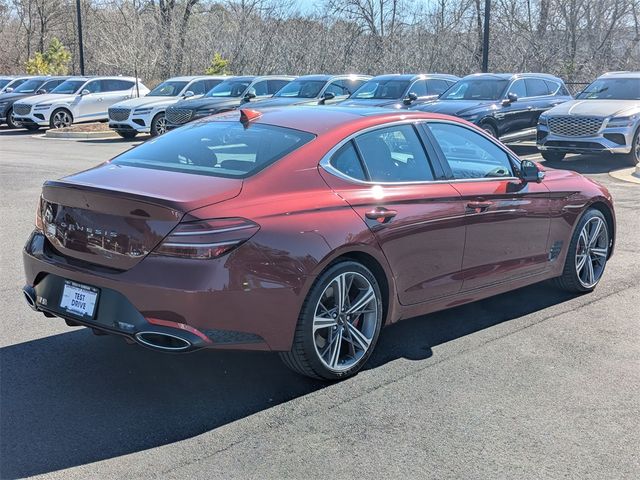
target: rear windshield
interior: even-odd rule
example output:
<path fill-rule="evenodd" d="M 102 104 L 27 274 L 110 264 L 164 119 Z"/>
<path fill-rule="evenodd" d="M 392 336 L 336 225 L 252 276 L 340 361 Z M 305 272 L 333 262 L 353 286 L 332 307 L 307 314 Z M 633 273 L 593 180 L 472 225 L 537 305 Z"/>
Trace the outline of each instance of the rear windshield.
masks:
<path fill-rule="evenodd" d="M 577 97 L 579 99 L 603 99 L 626 100 L 640 100 L 640 79 L 636 78 L 611 78 L 607 79 L 598 79 L 583 90 Z"/>
<path fill-rule="evenodd" d="M 112 160 L 112 164 L 205 175 L 236 178 L 245 178 L 254 174 L 305 144 L 314 138 L 313 134 L 287 128 L 258 124 L 246 126 L 239 122 L 216 122 L 191 124 L 146 142 L 141 145 L 126 152 Z"/>

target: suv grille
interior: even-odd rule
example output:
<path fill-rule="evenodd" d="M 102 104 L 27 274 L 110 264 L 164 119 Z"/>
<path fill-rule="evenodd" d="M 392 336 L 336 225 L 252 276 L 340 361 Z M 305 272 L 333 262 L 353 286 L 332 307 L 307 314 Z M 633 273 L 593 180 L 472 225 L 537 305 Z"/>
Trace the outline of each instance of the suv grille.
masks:
<path fill-rule="evenodd" d="M 192 115 L 192 110 L 190 109 L 172 108 L 168 108 L 165 114 L 166 120 L 171 124 L 182 124 L 187 122 L 191 119 Z"/>
<path fill-rule="evenodd" d="M 31 111 L 31 105 L 25 104 L 14 104 L 13 108 L 14 114 L 19 115 L 28 115 Z"/>
<path fill-rule="evenodd" d="M 572 137 L 582 137 L 595 135 L 600 129 L 604 119 L 597 117 L 567 116 L 559 116 L 557 117 L 549 117 L 548 122 L 550 132 L 557 135 Z"/>
<path fill-rule="evenodd" d="M 108 115 L 110 120 L 119 121 L 124 121 L 128 119 L 130 113 L 130 109 L 126 108 L 120 108 L 114 107 L 116 108 L 109 108 Z"/>

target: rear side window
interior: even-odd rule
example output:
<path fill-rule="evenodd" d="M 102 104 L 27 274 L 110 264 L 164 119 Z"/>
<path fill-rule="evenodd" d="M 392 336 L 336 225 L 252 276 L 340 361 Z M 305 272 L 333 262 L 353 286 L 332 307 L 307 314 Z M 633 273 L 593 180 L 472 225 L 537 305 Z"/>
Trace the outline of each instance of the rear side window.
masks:
<path fill-rule="evenodd" d="M 62 83 L 65 80 L 53 80 L 45 83 L 40 89 L 45 90 L 43 91 L 49 92 Z"/>
<path fill-rule="evenodd" d="M 413 126 L 405 124 L 384 128 L 359 135 L 355 141 L 360 152 L 370 180 L 377 182 L 409 182 L 433 180 L 434 176 L 432 171 L 423 146 Z"/>
<path fill-rule="evenodd" d="M 561 85 L 558 83 L 553 81 L 547 80 L 545 80 L 549 94 L 553 95 L 557 94 L 560 89 Z"/>
<path fill-rule="evenodd" d="M 494 143 L 479 133 L 462 126 L 446 123 L 429 122 L 428 125 L 436 140 L 450 168 L 455 179 L 473 179 L 503 177 L 512 177 L 514 173 L 507 153 Z"/>
<path fill-rule="evenodd" d="M 204 81 L 205 87 L 205 93 L 207 92 L 219 84 L 224 80 L 218 79 L 208 79 Z"/>
<path fill-rule="evenodd" d="M 241 122 L 210 122 L 190 125 L 179 129 L 177 136 L 172 132 L 148 141 L 126 152 L 112 160 L 112 164 L 205 175 L 236 178 L 245 178 L 254 174 L 312 140 L 315 136 L 310 133 L 276 126 L 256 124 L 245 127 Z"/>
<path fill-rule="evenodd" d="M 360 180 L 366 180 L 366 176 L 352 141 L 350 141 L 342 146 L 332 157 L 330 163 L 334 168 L 352 178 Z"/>
<path fill-rule="evenodd" d="M 528 96 L 532 97 L 541 96 L 545 96 L 549 94 L 549 90 L 545 81 L 541 79 L 532 78 L 528 78 L 525 80 Z"/>
<path fill-rule="evenodd" d="M 127 90 L 131 89 L 134 85 L 134 82 L 124 80 L 110 79 L 100 80 L 101 88 L 100 92 L 113 92 Z"/>

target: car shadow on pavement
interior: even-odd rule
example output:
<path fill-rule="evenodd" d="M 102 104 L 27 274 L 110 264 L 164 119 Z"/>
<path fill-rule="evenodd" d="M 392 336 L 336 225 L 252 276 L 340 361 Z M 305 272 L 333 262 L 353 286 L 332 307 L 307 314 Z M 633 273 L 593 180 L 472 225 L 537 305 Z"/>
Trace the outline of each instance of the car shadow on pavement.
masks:
<path fill-rule="evenodd" d="M 0 136 L 8 137 L 17 136 L 25 136 L 37 134 L 44 133 L 44 129 L 33 131 L 28 130 L 24 129 L 10 129 L 6 127 L 0 127 Z"/>
<path fill-rule="evenodd" d="M 558 162 L 542 161 L 541 163 L 548 167 L 556 169 L 571 170 L 583 174 L 599 174 L 622 169 L 627 169 L 633 166 L 629 160 L 621 155 L 614 155 L 606 153 L 601 154 L 577 155 L 569 155 L 563 160 Z"/>
<path fill-rule="evenodd" d="M 274 353 L 228 352 L 198 352 L 186 355 L 167 355 L 124 344 L 123 340 L 113 337 L 94 337 L 88 329 L 77 329 L 69 332 L 0 349 L 0 478 L 17 478 L 50 472 L 153 448 L 189 438 L 325 387 L 326 383 L 301 377 L 289 371 Z M 377 348 L 366 368 L 372 369 L 399 358 L 418 360 L 432 356 L 432 347 L 573 298 L 545 284 L 539 284 L 451 310 L 405 321 L 384 330 Z"/>

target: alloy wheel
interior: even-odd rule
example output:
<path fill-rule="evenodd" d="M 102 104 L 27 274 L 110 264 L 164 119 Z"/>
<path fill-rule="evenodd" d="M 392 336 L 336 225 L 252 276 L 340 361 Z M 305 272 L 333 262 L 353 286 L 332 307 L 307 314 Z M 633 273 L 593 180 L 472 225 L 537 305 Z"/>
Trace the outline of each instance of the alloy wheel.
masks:
<path fill-rule="evenodd" d="M 333 372 L 340 372 L 350 369 L 364 357 L 370 348 L 377 330 L 379 302 L 374 288 L 366 277 L 356 272 L 346 272 L 338 275 L 326 286 L 316 306 L 313 322 L 313 340 L 317 356 L 324 366 Z"/>
<path fill-rule="evenodd" d="M 167 123 L 166 119 L 164 115 L 161 116 L 156 119 L 156 131 L 157 135 L 163 135 L 167 130 Z"/>
<path fill-rule="evenodd" d="M 56 129 L 70 126 L 72 122 L 71 117 L 68 112 L 62 110 L 59 111 L 54 113 L 53 120 L 53 125 Z"/>
<path fill-rule="evenodd" d="M 591 288 L 597 284 L 603 273 L 608 255 L 609 241 L 607 227 L 604 221 L 599 217 L 593 217 L 586 222 L 579 235 L 576 249 L 575 262 L 576 272 L 581 285 L 586 288 Z"/>
<path fill-rule="evenodd" d="M 19 128 L 21 125 L 21 123 L 16 120 L 16 117 L 14 112 L 12 108 L 9 116 L 9 120 L 7 123 L 13 128 Z"/>

